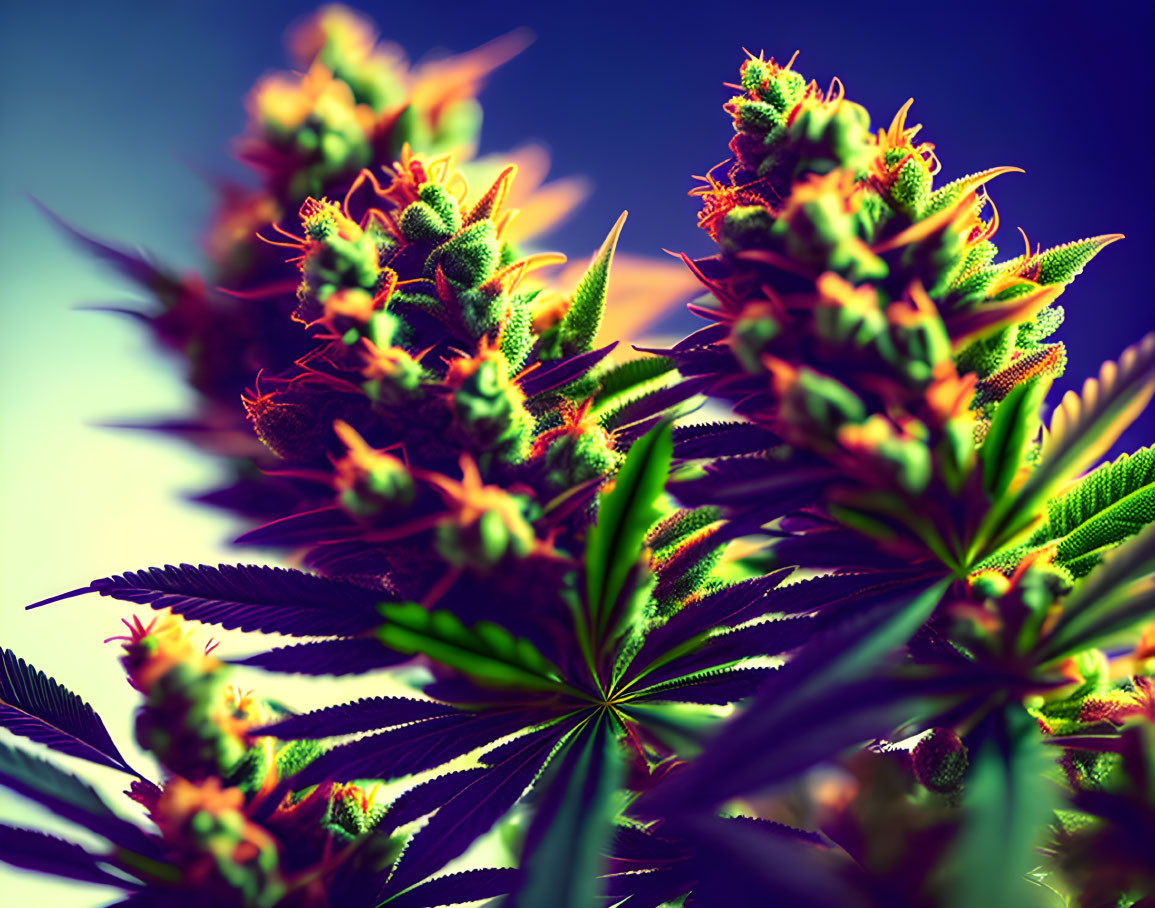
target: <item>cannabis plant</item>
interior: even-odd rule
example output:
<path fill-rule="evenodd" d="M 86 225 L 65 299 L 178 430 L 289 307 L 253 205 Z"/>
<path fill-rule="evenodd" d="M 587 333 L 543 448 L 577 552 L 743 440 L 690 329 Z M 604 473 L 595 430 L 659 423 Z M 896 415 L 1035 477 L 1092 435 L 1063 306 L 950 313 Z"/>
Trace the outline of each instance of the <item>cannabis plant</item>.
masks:
<path fill-rule="evenodd" d="M 1155 456 L 1150 448 L 1098 464 L 1155 393 L 1155 334 L 1142 339 L 1059 403 L 1044 428 L 1045 396 L 1066 365 L 1057 298 L 1114 234 L 998 260 L 992 169 L 935 186 L 939 161 L 904 107 L 878 132 L 862 107 L 763 56 L 746 59 L 726 110 L 735 125 L 726 172 L 702 178 L 700 222 L 719 252 L 684 264 L 706 291 L 689 308 L 711 324 L 675 345 L 632 358 L 597 338 L 606 321 L 622 215 L 580 276 L 542 281 L 560 255 L 523 250 L 517 167 L 464 164 L 476 119 L 471 90 L 518 38 L 410 75 L 354 13 L 327 7 L 292 36 L 301 74 L 266 77 L 254 94 L 242 153 L 266 178 L 255 194 L 230 190 L 212 237 L 217 273 L 210 282 L 178 277 L 97 241 L 84 241 L 154 291 L 162 309 L 145 317 L 160 339 L 186 356 L 203 410 L 178 429 L 253 442 L 230 446 L 239 480 L 212 500 L 253 519 L 238 544 L 282 549 L 294 567 L 176 565 L 112 574 L 37 604 L 92 593 L 155 610 L 126 620 L 121 665 L 141 697 L 135 738 L 161 769 L 152 781 L 130 766 L 86 701 L 6 650 L 0 684 L 3 727 L 61 753 L 120 771 L 147 819 L 133 823 L 55 762 L 3 745 L 0 781 L 107 843 L 89 848 L 30 830 L 2 827 L 9 864 L 124 889 L 124 905 L 436 906 L 493 900 L 511 906 L 1133 906 L 1154 898 L 1155 784 Z M 364 674 L 380 694 L 304 712 L 234 683 L 232 663 L 280 674 L 325 678 Z M 187 621 L 296 639 L 225 662 Z M 693 421 L 703 399 L 735 412 L 725 421 Z M 657 281 L 644 312 L 660 310 L 674 284 Z"/>

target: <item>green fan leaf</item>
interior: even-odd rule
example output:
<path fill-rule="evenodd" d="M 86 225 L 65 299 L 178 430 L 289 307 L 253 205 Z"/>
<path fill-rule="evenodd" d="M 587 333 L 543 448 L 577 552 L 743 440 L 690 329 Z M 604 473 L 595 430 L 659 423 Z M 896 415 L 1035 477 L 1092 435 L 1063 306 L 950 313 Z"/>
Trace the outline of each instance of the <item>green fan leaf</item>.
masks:
<path fill-rule="evenodd" d="M 1152 524 L 1104 557 L 1103 562 L 1082 579 L 1064 603 L 1062 611 L 1040 653 L 1040 658 L 1052 660 L 1079 650 L 1094 646 L 1098 642 L 1155 615 L 1155 528 Z"/>
<path fill-rule="evenodd" d="M 1125 429 L 1138 417 L 1155 392 L 1155 332 L 1123 351 L 1117 364 L 1111 361 L 1104 363 L 1097 378 L 1087 379 L 1079 396 L 1069 391 L 1056 409 L 1044 438 L 1038 464 L 1029 478 L 1016 493 L 998 498 L 975 535 L 971 553 L 971 562 L 977 562 L 1015 540 L 1038 519 L 1043 502 L 1107 451 Z"/>
<path fill-rule="evenodd" d="M 665 485 L 673 452 L 671 423 L 666 420 L 632 445 L 614 481 L 612 490 L 600 496 L 596 525 L 589 531 L 585 555 L 587 601 L 593 623 L 602 628 L 609 612 L 621 592 L 627 578 L 641 555 L 646 535 L 660 514 L 656 505 Z"/>
<path fill-rule="evenodd" d="M 1137 533 L 1155 520 L 1155 448 L 1147 447 L 1131 455 L 1121 455 L 1112 463 L 1103 465 L 1083 478 L 1066 494 L 1048 502 L 1048 521 L 1046 527 L 1032 539 L 1032 545 L 1054 544 L 1056 562 L 1068 568 L 1076 576 L 1086 575 L 1100 560 L 1103 552 Z"/>
<path fill-rule="evenodd" d="M 572 737 L 556 774 L 545 791 L 527 835 L 526 852 L 522 860 L 524 880 L 521 890 L 512 900 L 514 908 L 594 908 L 602 904 L 600 881 L 603 845 L 609 838 L 615 815 L 615 798 L 621 773 L 621 761 L 615 736 L 611 732 L 609 715 L 603 712 L 588 721 L 594 726 Z"/>
<path fill-rule="evenodd" d="M 1005 494 L 1021 466 L 1029 446 L 1037 434 L 1040 424 L 1039 412 L 1050 385 L 1048 381 L 1035 380 L 1015 386 L 998 406 L 980 450 L 984 487 L 992 499 L 996 500 Z"/>
<path fill-rule="evenodd" d="M 1029 905 L 1031 885 L 1025 876 L 1038 862 L 1039 834 L 1045 835 L 1058 789 L 1043 776 L 1049 764 L 1034 720 L 1022 710 L 1009 706 L 1006 712 L 993 714 L 986 726 L 984 740 L 975 749 L 975 758 L 965 780 L 965 817 L 948 864 L 950 874 L 943 901 L 952 908 L 988 908 L 995 905 Z"/>
<path fill-rule="evenodd" d="M 416 603 L 382 604 L 380 609 L 387 622 L 377 630 L 378 639 L 387 647 L 406 654 L 422 654 L 468 675 L 481 683 L 494 687 L 536 690 L 558 690 L 563 688 L 557 667 L 548 661 L 529 640 L 515 636 L 499 625 L 484 620 L 468 629 L 451 611 L 428 611 Z"/>

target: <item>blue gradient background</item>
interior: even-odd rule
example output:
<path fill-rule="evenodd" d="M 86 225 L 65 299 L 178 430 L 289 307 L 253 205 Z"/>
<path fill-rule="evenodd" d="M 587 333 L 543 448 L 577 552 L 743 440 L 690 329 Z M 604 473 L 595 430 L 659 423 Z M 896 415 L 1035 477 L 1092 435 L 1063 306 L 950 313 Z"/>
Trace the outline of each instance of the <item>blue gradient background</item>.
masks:
<path fill-rule="evenodd" d="M 295 2 L 256 4 L 212 0 L 172 6 L 118 0 L 101 4 L 45 3 L 0 11 L 0 207 L 0 509 L 0 631 L 4 643 L 90 699 L 130 755 L 133 696 L 115 666 L 114 646 L 99 646 L 127 610 L 104 600 L 80 599 L 26 615 L 22 604 L 110 573 L 155 563 L 236 559 L 224 546 L 231 529 L 221 516 L 179 501 L 180 493 L 212 484 L 216 466 L 173 443 L 95 428 L 96 422 L 179 412 L 187 395 L 176 373 L 133 325 L 108 316 L 69 312 L 75 304 L 124 300 L 126 288 L 55 235 L 25 197 L 30 192 L 69 220 L 105 238 L 139 243 L 165 262 L 193 269 L 212 198 L 199 173 L 240 173 L 225 151 L 243 124 L 242 97 L 260 73 L 283 65 L 283 28 L 313 5 Z M 690 177 L 724 158 L 731 127 L 720 108 L 746 47 L 784 59 L 801 47 L 797 69 L 825 85 L 836 73 L 880 125 L 914 92 L 913 119 L 937 146 L 946 180 L 993 165 L 1015 164 L 1028 171 L 991 184 L 1002 218 L 1003 252 L 1018 254 L 1017 224 L 1044 247 L 1096 233 L 1123 232 L 1065 295 L 1070 366 L 1058 389 L 1071 388 L 1155 324 L 1148 290 L 1155 236 L 1148 155 L 1152 108 L 1146 3 L 1081 4 L 1074 19 L 1049 3 L 708 3 L 693 10 L 621 1 L 616 3 L 362 4 L 415 59 L 435 49 L 462 51 L 517 26 L 529 25 L 538 40 L 488 82 L 482 151 L 499 151 L 536 138 L 552 149 L 555 175 L 588 174 L 596 193 L 548 244 L 575 257 L 590 253 L 623 207 L 632 212 L 621 243 L 630 252 L 657 255 L 662 247 L 700 255 L 713 250 L 695 226 Z M 64 884 L 2 869 L 0 889 L 8 903 L 90 907 L 113 901 L 114 891 Z M 17 798 L 2 798 L 0 810 L 17 824 L 43 820 Z M 1132 449 L 1155 436 L 1149 416 L 1123 440 Z M 301 706 L 342 695 L 300 691 Z M 684 314 L 666 321 L 671 334 L 691 324 Z M 101 786 L 114 794 L 120 781 L 110 772 Z"/>

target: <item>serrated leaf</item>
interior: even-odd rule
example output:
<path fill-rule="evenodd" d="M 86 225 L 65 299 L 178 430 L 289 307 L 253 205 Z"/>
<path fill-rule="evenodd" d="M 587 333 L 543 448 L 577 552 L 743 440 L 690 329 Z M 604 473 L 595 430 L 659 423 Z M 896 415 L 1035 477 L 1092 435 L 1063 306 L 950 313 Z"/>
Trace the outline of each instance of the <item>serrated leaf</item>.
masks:
<path fill-rule="evenodd" d="M 430 700 L 420 700 L 397 697 L 377 697 L 362 699 L 289 717 L 275 723 L 251 730 L 250 734 L 267 735 L 286 740 L 322 738 L 393 727 L 431 718 L 457 714 L 458 710 L 449 705 Z"/>
<path fill-rule="evenodd" d="M 600 407 L 608 401 L 620 395 L 631 392 L 636 392 L 639 387 L 673 371 L 676 365 L 672 358 L 661 356 L 649 356 L 628 361 L 610 369 L 600 378 L 598 390 L 594 399 L 595 406 Z"/>
<path fill-rule="evenodd" d="M 1093 552 L 1097 557 L 1085 561 L 1075 576 L 1082 576 L 1096 563 L 1104 550 L 1137 533 L 1155 520 L 1155 448 L 1144 448 L 1132 455 L 1121 454 L 1113 463 L 1104 464 L 1080 480 L 1069 492 L 1048 502 L 1048 519 L 1046 527 L 1030 541 L 1035 546 L 1045 543 L 1055 546 L 1055 561 L 1065 566 Z"/>
<path fill-rule="evenodd" d="M 713 669 L 677 678 L 650 686 L 637 692 L 636 697 L 651 701 L 661 701 L 723 705 L 731 704 L 753 695 L 777 668 L 761 668 L 733 667 L 731 668 Z"/>
<path fill-rule="evenodd" d="M 383 831 L 390 831 L 414 821 L 435 811 L 458 794 L 481 775 L 488 771 L 488 767 L 477 767 L 443 774 L 409 789 L 395 799 L 382 818 L 378 828 Z"/>
<path fill-rule="evenodd" d="M 63 753 L 139 776 L 126 762 L 117 749 L 100 718 L 87 702 L 15 655 L 11 650 L 5 649 L 0 657 L 0 726 Z"/>
<path fill-rule="evenodd" d="M 672 440 L 670 423 L 663 423 L 633 444 L 615 478 L 612 490 L 599 496 L 596 524 L 588 531 L 585 555 L 586 571 L 586 599 L 592 623 L 602 628 L 628 577 L 640 557 L 647 532 L 658 517 L 657 501 L 665 485 L 672 457 Z"/>
<path fill-rule="evenodd" d="M 665 414 L 699 394 L 707 387 L 709 379 L 692 378 L 634 397 L 609 400 L 597 413 L 602 427 L 620 437 L 627 434 L 627 429 L 631 430 Z"/>
<path fill-rule="evenodd" d="M 614 796 L 617 792 L 622 767 L 616 738 L 611 732 L 609 715 L 602 711 L 588 721 L 595 727 L 580 729 L 566 744 L 566 750 L 552 780 L 543 793 L 527 835 L 521 865 L 524 882 L 511 901 L 511 908 L 597 908 L 602 905 L 601 868 L 614 817 Z"/>
<path fill-rule="evenodd" d="M 861 903 L 855 891 L 839 873 L 841 857 L 798 830 L 779 824 L 738 817 L 696 816 L 685 823 L 686 836 L 693 851 L 697 881 L 694 887 L 695 906 L 739 906 L 750 908 L 761 901 L 757 894 L 774 894 L 767 903 L 795 906 L 799 908 L 840 908 Z"/>
<path fill-rule="evenodd" d="M 181 565 L 125 573 L 95 580 L 88 586 L 33 604 L 29 609 L 67 598 L 93 592 L 119 600 L 150 605 L 153 609 L 168 609 L 187 618 L 246 631 L 325 636 L 352 635 L 373 629 L 379 619 L 376 607 L 384 594 L 363 586 L 290 569 L 251 565 Z"/>
<path fill-rule="evenodd" d="M 716 422 L 704 424 L 676 427 L 673 434 L 674 458 L 680 460 L 707 458 L 711 459 L 755 454 L 781 444 L 781 439 L 767 429 L 750 423 L 738 422 Z"/>
<path fill-rule="evenodd" d="M 436 908 L 497 897 L 512 892 L 521 876 L 518 870 L 506 868 L 480 868 L 446 875 L 432 879 L 382 903 L 382 908 Z"/>
<path fill-rule="evenodd" d="M 905 643 L 931 615 L 952 580 L 920 578 L 882 588 L 866 601 L 855 602 L 855 608 L 809 644 L 772 676 L 747 709 L 721 729 L 704 753 L 677 776 L 676 783 L 661 783 L 637 803 L 647 805 L 642 816 L 662 816 L 686 810 L 707 810 L 741 794 L 755 793 L 855 744 L 886 731 L 905 705 L 922 694 L 918 686 L 877 675 L 886 656 Z"/>
<path fill-rule="evenodd" d="M 813 619 L 806 617 L 790 617 L 753 623 L 736 629 L 725 629 L 697 639 L 688 647 L 678 647 L 642 671 L 637 673 L 637 677 L 646 679 L 646 688 L 683 676 L 694 675 L 707 670 L 731 665 L 742 660 L 762 656 L 775 656 L 797 648 L 807 641 L 818 627 Z"/>
<path fill-rule="evenodd" d="M 1146 406 L 1155 390 L 1155 333 L 1151 333 L 1124 351 L 1117 363 L 1110 361 L 1104 363 L 1097 378 L 1086 379 L 1080 396 L 1068 391 L 1053 415 L 1042 447 L 1040 468 L 1047 467 L 1052 474 L 1069 475 L 1079 472 L 1103 454 Z"/>
<path fill-rule="evenodd" d="M 481 714 L 461 713 L 429 719 L 363 737 L 328 750 L 293 776 L 283 779 L 255 813 L 254 818 L 258 820 L 273 810 L 285 793 L 328 781 L 353 781 L 359 779 L 394 779 L 431 769 L 537 723 L 538 717 L 525 711 L 510 713 L 493 713 Z"/>
<path fill-rule="evenodd" d="M 377 639 L 363 638 L 342 638 L 278 647 L 241 659 L 228 660 L 230 664 L 257 667 L 267 671 L 294 674 L 338 676 L 365 673 L 406 661 L 409 656 L 386 649 Z"/>
<path fill-rule="evenodd" d="M 388 621 L 377 630 L 378 639 L 387 647 L 408 654 L 420 653 L 468 675 L 479 683 L 493 687 L 538 690 L 558 690 L 561 686 L 558 668 L 550 663 L 528 639 L 516 637 L 504 628 L 492 622 L 482 621 L 468 629 L 452 612 L 443 610 L 429 611 L 414 603 L 381 605 L 381 612 Z"/>
<path fill-rule="evenodd" d="M 1155 391 L 1155 332 L 1123 352 L 1117 365 L 1110 361 L 1103 364 L 1097 379 L 1088 379 L 1084 384 L 1081 396 L 1068 392 L 1053 414 L 1049 430 L 1045 433 L 1038 463 L 1018 492 L 997 499 L 977 531 L 968 556 L 974 564 L 1012 542 L 1037 519 L 1041 503 L 1090 464 L 1103 455 L 1146 406 Z"/>
<path fill-rule="evenodd" d="M 624 211 L 611 229 L 599 251 L 575 289 L 568 308 L 558 327 L 558 335 L 562 354 L 569 356 L 590 350 L 602 318 L 609 281 L 609 274 L 615 248 L 627 215 Z"/>
<path fill-rule="evenodd" d="M 1042 660 L 1052 660 L 1076 651 L 1094 646 L 1100 640 L 1130 627 L 1155 613 L 1155 531 L 1154 524 L 1107 554 L 1102 563 L 1081 580 L 1063 602 L 1063 608 L 1038 656 Z"/>
<path fill-rule="evenodd" d="M 517 802 L 543 769 L 565 729 L 554 726 L 531 733 L 516 740 L 518 747 L 501 762 L 476 778 L 457 795 L 447 802 L 409 842 L 388 882 L 387 891 L 396 892 L 413 886 L 464 852 L 474 840 L 486 832 Z"/>
<path fill-rule="evenodd" d="M 634 656 L 623 676 L 627 680 L 643 674 L 650 668 L 663 665 L 696 648 L 711 629 L 735 626 L 761 616 L 775 613 L 794 615 L 861 601 L 869 603 L 871 597 L 901 578 L 894 574 L 843 574 L 812 578 L 781 585 L 790 575 L 792 568 L 785 568 L 765 575 L 740 582 L 713 592 L 679 610 L 665 623 L 649 630 L 642 646 Z"/>

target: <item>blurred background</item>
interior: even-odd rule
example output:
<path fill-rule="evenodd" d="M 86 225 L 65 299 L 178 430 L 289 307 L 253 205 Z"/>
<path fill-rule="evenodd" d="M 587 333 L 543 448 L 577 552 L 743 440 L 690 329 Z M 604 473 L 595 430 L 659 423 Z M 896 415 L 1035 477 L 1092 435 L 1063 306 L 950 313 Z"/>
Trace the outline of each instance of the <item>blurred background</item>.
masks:
<path fill-rule="evenodd" d="M 260 554 L 229 552 L 229 521 L 181 497 L 213 485 L 217 470 L 208 458 L 149 434 L 100 428 L 97 424 L 180 414 L 188 395 L 176 369 L 133 323 L 107 314 L 71 311 L 78 305 L 120 303 L 133 296 L 123 283 L 68 245 L 32 205 L 29 194 L 90 234 L 144 248 L 157 259 L 185 270 L 199 267 L 199 242 L 213 202 L 207 175 L 244 173 L 229 157 L 230 141 L 243 127 L 243 96 L 262 72 L 285 66 L 282 32 L 315 3 L 206 0 L 183 4 L 104 0 L 100 3 L 5 4 L 0 12 L 0 315 L 0 643 L 87 697 L 131 762 L 131 713 L 137 699 L 115 663 L 117 647 L 99 641 L 118 632 L 126 606 L 90 596 L 26 614 L 23 605 L 109 574 L 165 562 L 261 561 Z M 1146 3 L 1103 1 L 1078 6 L 1077 19 L 1052 3 L 867 4 L 842 2 L 674 5 L 600 0 L 580 3 L 355 3 L 415 60 L 470 48 L 520 25 L 532 28 L 536 42 L 488 80 L 481 153 L 496 152 L 536 139 L 550 148 L 553 176 L 588 175 L 594 194 L 547 243 L 574 259 L 589 256 L 623 207 L 631 213 L 619 248 L 657 257 L 663 248 L 699 256 L 713 251 L 696 226 L 690 179 L 726 157 L 731 124 L 721 109 L 746 48 L 782 59 L 801 49 L 795 68 L 825 86 L 835 74 L 882 127 L 912 93 L 912 120 L 937 147 L 944 182 L 991 165 L 1014 164 L 1027 170 L 991 184 L 1003 223 L 999 238 L 1006 258 L 1022 249 L 1016 226 L 1045 247 L 1090 235 L 1122 231 L 1128 238 L 1106 250 L 1064 296 L 1069 364 L 1055 391 L 1073 388 L 1155 323 L 1149 287 L 1155 232 L 1147 131 L 1153 118 Z M 0 868 L 3 901 L 84 908 L 113 902 L 114 891 L 59 883 Z M 278 679 L 277 696 L 302 708 L 342 697 L 330 685 L 321 696 Z M 47 825 L 18 799 L 3 796 L 0 811 L 8 823 Z M 1150 414 L 1118 446 L 1131 450 L 1155 438 Z M 669 316 L 659 328 L 672 336 L 694 326 L 684 313 Z M 252 652 L 258 644 L 225 640 L 226 650 Z"/>

